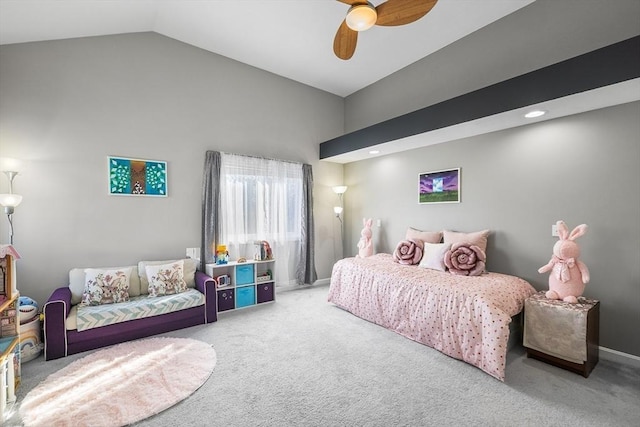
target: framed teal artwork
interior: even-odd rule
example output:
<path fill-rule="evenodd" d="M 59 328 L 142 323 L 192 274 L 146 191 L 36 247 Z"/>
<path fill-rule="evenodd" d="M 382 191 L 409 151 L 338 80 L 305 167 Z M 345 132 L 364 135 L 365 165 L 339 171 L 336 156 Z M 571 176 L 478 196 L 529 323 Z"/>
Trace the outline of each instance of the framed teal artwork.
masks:
<path fill-rule="evenodd" d="M 109 194 L 114 195 L 143 196 L 167 197 L 167 162 L 161 161 L 126 158 L 108 156 L 109 168 Z"/>

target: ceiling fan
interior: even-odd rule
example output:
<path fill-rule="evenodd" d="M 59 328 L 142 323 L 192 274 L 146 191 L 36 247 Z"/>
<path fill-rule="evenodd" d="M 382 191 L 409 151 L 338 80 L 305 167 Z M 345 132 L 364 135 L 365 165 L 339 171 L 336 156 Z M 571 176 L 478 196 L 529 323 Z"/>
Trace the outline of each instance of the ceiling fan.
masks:
<path fill-rule="evenodd" d="M 427 14 L 436 4 L 438 0 L 388 0 L 375 7 L 368 1 L 357 0 L 336 0 L 351 6 L 334 39 L 333 49 L 337 57 L 344 60 L 351 59 L 355 50 L 359 31 L 367 30 L 374 25 L 387 26 L 398 26 L 412 23 Z"/>

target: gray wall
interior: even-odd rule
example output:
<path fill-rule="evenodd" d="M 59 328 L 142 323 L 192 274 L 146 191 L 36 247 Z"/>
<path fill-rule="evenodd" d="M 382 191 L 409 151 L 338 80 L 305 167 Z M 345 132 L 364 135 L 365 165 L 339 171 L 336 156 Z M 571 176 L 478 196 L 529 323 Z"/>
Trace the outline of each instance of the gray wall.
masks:
<path fill-rule="evenodd" d="M 556 238 L 551 236 L 551 225 L 561 218 L 572 228 L 582 223 L 589 225 L 588 233 L 578 240 L 582 249 L 581 258 L 591 271 L 591 281 L 586 287 L 585 296 L 601 300 L 600 345 L 640 357 L 640 336 L 636 331 L 640 318 L 640 123 L 640 103 L 636 102 L 494 133 L 445 143 L 411 151 L 348 164 L 345 168 L 345 182 L 350 188 L 345 195 L 347 232 L 346 255 L 355 255 L 363 216 L 381 220 L 381 228 L 373 227 L 376 252 L 391 252 L 409 226 L 427 230 L 475 231 L 487 228 L 491 230 L 488 247 L 488 270 L 521 276 L 539 290 L 547 289 L 548 274 L 537 274 L 537 269 L 549 261 Z M 417 201 L 418 173 L 461 166 L 461 204 L 420 205 Z"/>
<path fill-rule="evenodd" d="M 135 34 L 0 46 L 0 156 L 23 160 L 23 172 L 14 180 L 14 190 L 25 197 L 14 216 L 15 233 L 14 244 L 23 257 L 18 264 L 18 287 L 22 294 L 33 297 L 42 304 L 55 287 L 67 285 L 68 270 L 73 267 L 128 265 L 144 259 L 163 259 L 185 256 L 185 247 L 199 247 L 201 183 L 205 150 L 211 149 L 312 163 L 315 177 L 316 256 L 319 278 L 328 278 L 334 261 L 340 256 L 339 231 L 332 210 L 335 196 L 330 188 L 342 182 L 342 166 L 318 161 L 318 143 L 343 133 L 344 99 L 153 33 Z M 107 159 L 111 155 L 168 161 L 168 198 L 108 196 Z M 0 241 L 8 243 L 8 222 L 0 218 Z M 0 176 L 0 191 L 7 190 L 7 180 Z"/>
<path fill-rule="evenodd" d="M 354 254 L 363 216 L 382 219 L 382 228 L 373 227 L 377 251 L 390 251 L 410 225 L 427 229 L 451 228 L 466 231 L 490 228 L 489 268 L 525 277 L 539 289 L 546 287 L 546 277 L 535 272 L 551 255 L 550 225 L 559 218 L 573 226 L 585 222 L 592 228 L 581 240 L 584 260 L 593 273 L 585 294 L 602 300 L 601 342 L 605 347 L 640 356 L 640 341 L 633 328 L 640 321 L 640 275 L 638 268 L 640 233 L 638 104 L 621 106 L 347 165 L 318 162 L 318 143 L 334 137 L 552 63 L 638 34 L 637 18 L 640 4 L 637 0 L 616 0 L 614 8 L 609 2 L 541 0 L 351 96 L 346 100 L 155 34 L 148 33 L 0 46 L 0 155 L 23 160 L 23 173 L 15 179 L 15 190 L 26 198 L 15 214 L 15 245 L 24 257 L 18 264 L 19 290 L 42 303 L 55 287 L 65 285 L 70 267 L 128 264 L 141 260 L 183 256 L 185 247 L 199 246 L 201 176 L 204 153 L 207 148 L 312 163 L 315 177 L 316 259 L 320 278 L 328 278 L 334 261 L 342 256 L 339 224 L 331 211 L 337 200 L 330 186 L 346 183 L 346 255 Z M 108 197 L 106 182 L 108 154 L 169 161 L 169 197 L 165 199 Z M 422 171 L 462 166 L 462 204 L 419 206 L 416 201 L 417 176 Z M 8 241 L 7 221 L 0 218 L 0 242 Z M 0 191 L 6 191 L 8 181 L 0 175 Z M 509 41 L 498 50 L 496 40 Z"/>
<path fill-rule="evenodd" d="M 589 0 L 537 0 L 525 7 L 416 62 L 368 87 L 349 96 L 345 101 L 345 131 L 349 132 L 459 96 L 490 85 L 606 46 L 639 35 L 640 0 L 597 1 Z"/>
<path fill-rule="evenodd" d="M 524 277 L 540 290 L 547 287 L 547 276 L 537 274 L 537 268 L 548 261 L 555 238 L 550 235 L 551 224 L 562 218 L 572 227 L 585 222 L 592 228 L 582 239 L 583 257 L 592 272 L 592 280 L 584 294 L 601 300 L 601 345 L 640 357 L 640 337 L 635 329 L 640 322 L 640 209 L 640 137 L 638 104 L 631 104 L 426 148 L 345 165 L 345 181 L 350 187 L 346 195 L 346 255 L 355 253 L 363 216 L 381 218 L 382 228 L 374 227 L 377 251 L 391 251 L 409 225 L 434 230 L 448 228 L 469 231 L 489 228 L 493 230 L 489 243 L 489 268 Z M 538 0 L 533 3 L 352 95 L 345 99 L 345 131 L 350 132 L 632 37 L 639 35 L 640 2 L 633 0 L 606 2 L 575 0 Z M 417 176 L 421 172 L 462 166 L 462 203 L 457 205 L 419 205 L 416 200 Z"/>

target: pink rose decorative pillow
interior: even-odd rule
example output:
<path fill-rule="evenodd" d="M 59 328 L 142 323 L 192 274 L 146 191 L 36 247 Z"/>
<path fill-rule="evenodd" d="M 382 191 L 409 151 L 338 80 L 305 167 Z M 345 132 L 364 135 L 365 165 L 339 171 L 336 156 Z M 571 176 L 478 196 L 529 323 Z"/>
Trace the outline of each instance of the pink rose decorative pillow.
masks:
<path fill-rule="evenodd" d="M 476 276 L 480 275 L 484 272 L 486 257 L 484 251 L 477 246 L 469 243 L 460 242 L 452 244 L 451 249 L 445 254 L 444 261 L 450 272 L 455 275 Z"/>
<path fill-rule="evenodd" d="M 399 242 L 393 254 L 394 261 L 406 265 L 411 265 L 418 264 L 422 258 L 423 254 L 423 244 L 422 240 L 405 239 Z"/>

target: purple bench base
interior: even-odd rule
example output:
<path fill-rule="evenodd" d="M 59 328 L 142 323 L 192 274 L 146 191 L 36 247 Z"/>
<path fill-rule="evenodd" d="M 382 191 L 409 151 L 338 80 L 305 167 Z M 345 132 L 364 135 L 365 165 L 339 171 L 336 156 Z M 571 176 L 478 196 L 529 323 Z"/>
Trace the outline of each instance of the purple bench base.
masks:
<path fill-rule="evenodd" d="M 198 271 L 196 275 L 196 288 L 205 295 L 205 304 L 200 306 L 161 315 L 138 319 L 79 332 L 76 330 L 66 331 L 66 318 L 71 309 L 71 293 L 68 287 L 57 288 L 44 306 L 44 352 L 45 360 L 51 360 L 86 351 L 119 343 L 184 328 L 207 323 L 211 323 L 217 321 L 215 282 L 207 275 Z"/>

